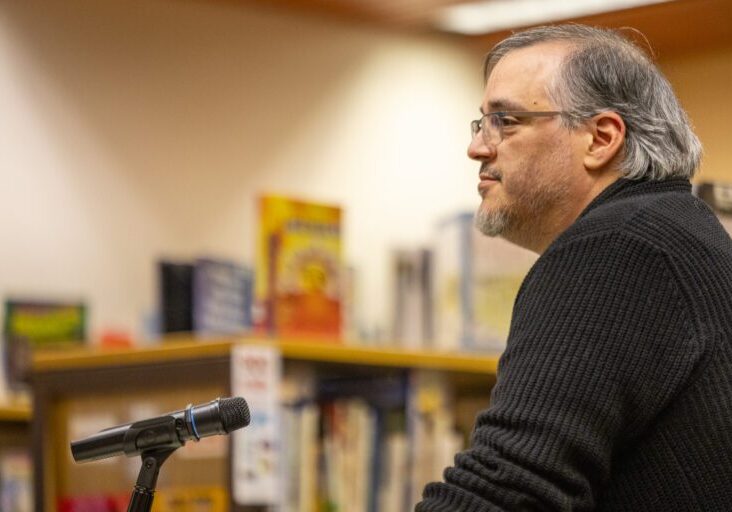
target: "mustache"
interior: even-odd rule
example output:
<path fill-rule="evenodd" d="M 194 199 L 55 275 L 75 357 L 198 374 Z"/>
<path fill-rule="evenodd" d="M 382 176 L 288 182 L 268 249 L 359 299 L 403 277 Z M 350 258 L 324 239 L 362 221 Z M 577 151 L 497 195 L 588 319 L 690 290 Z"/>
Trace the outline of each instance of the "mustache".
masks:
<path fill-rule="evenodd" d="M 502 178 L 502 172 L 498 169 L 490 169 L 487 163 L 482 163 L 480 167 L 479 174 L 480 179 L 491 179 L 500 181 Z"/>

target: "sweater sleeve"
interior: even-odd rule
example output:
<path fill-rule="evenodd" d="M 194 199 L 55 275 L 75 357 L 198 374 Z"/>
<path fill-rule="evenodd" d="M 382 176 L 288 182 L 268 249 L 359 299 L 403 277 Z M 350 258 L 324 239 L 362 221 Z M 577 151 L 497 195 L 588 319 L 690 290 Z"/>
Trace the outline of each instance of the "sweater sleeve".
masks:
<path fill-rule="evenodd" d="M 478 415 L 469 450 L 455 456 L 455 465 L 444 471 L 444 482 L 430 484 L 424 489 L 423 500 L 416 508 L 416 512 L 553 511 L 586 511 L 595 509 L 598 495 L 608 481 L 614 454 L 621 448 L 628 449 L 687 381 L 702 353 L 701 341 L 694 338 L 689 312 L 665 255 L 634 237 L 613 233 L 577 240 L 544 254 L 526 278 L 516 302 L 506 351 L 501 359 L 490 407 Z"/>

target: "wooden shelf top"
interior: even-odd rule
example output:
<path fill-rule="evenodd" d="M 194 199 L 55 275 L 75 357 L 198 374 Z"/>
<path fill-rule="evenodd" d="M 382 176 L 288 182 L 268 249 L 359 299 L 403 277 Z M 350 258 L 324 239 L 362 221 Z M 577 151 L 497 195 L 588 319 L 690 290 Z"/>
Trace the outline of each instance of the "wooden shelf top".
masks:
<path fill-rule="evenodd" d="M 0 402 L 0 421 L 23 422 L 30 422 L 32 417 L 32 406 L 28 403 L 4 403 Z"/>
<path fill-rule="evenodd" d="M 499 355 L 448 353 L 422 350 L 418 351 L 395 348 L 288 340 L 272 340 L 257 338 L 198 340 L 190 338 L 180 338 L 173 341 L 165 341 L 155 345 L 124 348 L 87 347 L 36 353 L 33 358 L 33 370 L 38 373 L 110 366 L 123 366 L 191 359 L 226 357 L 234 344 L 254 344 L 278 347 L 286 359 L 373 366 L 415 368 L 430 368 L 439 370 L 481 374 L 496 374 Z"/>

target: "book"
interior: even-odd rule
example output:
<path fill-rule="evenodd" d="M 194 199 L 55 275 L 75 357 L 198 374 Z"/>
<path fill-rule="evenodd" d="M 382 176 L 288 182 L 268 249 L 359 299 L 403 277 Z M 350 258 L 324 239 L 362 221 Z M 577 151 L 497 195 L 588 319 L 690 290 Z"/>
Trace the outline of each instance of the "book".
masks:
<path fill-rule="evenodd" d="M 158 263 L 159 297 L 159 304 L 161 320 L 161 333 L 186 332 L 193 331 L 193 264 L 186 262 L 174 262 L 161 259 Z"/>
<path fill-rule="evenodd" d="M 732 184 L 727 183 L 709 182 L 701 182 L 694 185 L 692 189 L 693 193 L 711 207 L 716 213 L 720 213 L 728 215 L 732 214 Z"/>
<path fill-rule="evenodd" d="M 394 285 L 393 330 L 393 337 L 401 346 L 412 349 L 423 348 L 431 346 L 433 335 L 433 288 L 432 251 L 426 249 L 396 250 L 393 256 Z"/>
<path fill-rule="evenodd" d="M 95 496 L 65 496 L 57 498 L 57 508 L 58 512 L 121 512 L 123 509 L 118 508 L 118 503 L 114 496 L 102 495 L 97 495 Z"/>
<path fill-rule="evenodd" d="M 156 492 L 153 508 L 154 512 L 227 512 L 229 509 L 229 494 L 223 486 L 193 486 L 177 487 L 166 487 L 162 488 Z"/>
<path fill-rule="evenodd" d="M 367 402 L 358 398 L 349 398 L 325 403 L 322 410 L 323 420 L 323 470 L 324 492 L 321 496 L 321 509 L 331 510 L 335 512 L 366 512 L 370 511 L 371 495 L 374 488 L 372 481 L 373 473 L 372 467 L 375 448 L 375 411 Z"/>
<path fill-rule="evenodd" d="M 85 343 L 87 323 L 87 309 L 83 302 L 22 299 L 11 298 L 5 301 L 5 317 L 3 333 L 4 343 L 4 372 L 8 388 L 13 391 L 26 390 L 33 350 L 45 348 L 77 346 Z"/>
<path fill-rule="evenodd" d="M 692 186 L 692 193 L 703 200 L 715 213 L 718 219 L 728 234 L 732 234 L 732 184 L 728 183 L 708 182 L 701 182 Z"/>
<path fill-rule="evenodd" d="M 446 375 L 440 372 L 420 369 L 411 371 L 407 411 L 407 429 L 408 443 L 407 454 L 409 461 L 408 492 L 407 496 L 408 502 L 404 510 L 412 510 L 421 499 L 423 489 L 428 483 L 441 480 L 445 468 L 452 465 L 454 457 L 463 447 L 463 437 L 455 428 L 454 393 Z"/>
<path fill-rule="evenodd" d="M 287 338 L 307 338 L 325 341 L 340 341 L 342 323 L 341 276 L 342 269 L 341 254 L 341 211 L 338 207 L 292 199 L 279 196 L 266 196 L 259 199 L 260 229 L 255 284 L 256 315 L 255 322 L 261 331 Z"/>
<path fill-rule="evenodd" d="M 320 412 L 316 399 L 316 377 L 312 366 L 298 362 L 290 361 L 280 383 L 281 416 L 282 426 L 280 449 L 281 453 L 279 458 L 282 462 L 281 486 L 284 496 L 279 512 L 317 512 L 319 439 Z"/>
<path fill-rule="evenodd" d="M 318 463 L 319 428 L 320 414 L 317 404 L 313 402 L 284 405 L 281 413 L 282 423 L 282 453 L 281 458 L 283 462 L 282 487 L 284 496 L 280 512 L 316 512 L 317 508 Z"/>
<path fill-rule="evenodd" d="M 31 512 L 33 508 L 32 462 L 30 454 L 20 451 L 13 450 L 0 453 L 0 509 L 4 512 Z"/>
<path fill-rule="evenodd" d="M 405 412 L 407 400 L 408 374 L 404 371 L 375 378 L 371 375 L 355 376 L 335 376 L 318 380 L 318 400 L 322 408 L 323 427 L 321 477 L 321 503 L 333 510 L 360 510 L 371 512 L 379 512 L 381 489 L 385 483 L 383 478 L 388 456 L 385 446 L 389 435 L 405 432 Z M 389 483 L 394 488 L 390 493 L 406 497 L 406 479 L 400 483 Z"/>
<path fill-rule="evenodd" d="M 380 476 L 379 485 L 377 490 L 378 506 L 373 512 L 402 512 L 407 502 L 407 490 L 409 469 L 408 460 L 408 440 L 406 434 L 402 430 L 387 435 L 383 448 L 383 463 L 380 467 Z"/>
<path fill-rule="evenodd" d="M 153 512 L 224 512 L 229 510 L 229 496 L 224 486 L 169 486 L 156 489 L 152 506 Z M 110 494 L 65 496 L 58 499 L 57 506 L 59 512 L 127 512 L 130 499 L 131 492 Z M 14 508 L 7 511 L 14 512 Z M 3 512 L 7 510 L 3 508 Z"/>
<path fill-rule="evenodd" d="M 536 260 L 537 256 L 502 239 L 484 236 L 474 226 L 473 213 L 462 213 L 443 220 L 437 227 L 435 249 L 435 296 L 434 307 L 436 348 L 457 351 L 503 351 L 508 334 L 514 302 L 524 278 Z"/>
<path fill-rule="evenodd" d="M 232 261 L 209 258 L 197 258 L 193 268 L 193 328 L 196 334 L 203 335 L 239 334 L 252 328 L 253 271 Z"/>

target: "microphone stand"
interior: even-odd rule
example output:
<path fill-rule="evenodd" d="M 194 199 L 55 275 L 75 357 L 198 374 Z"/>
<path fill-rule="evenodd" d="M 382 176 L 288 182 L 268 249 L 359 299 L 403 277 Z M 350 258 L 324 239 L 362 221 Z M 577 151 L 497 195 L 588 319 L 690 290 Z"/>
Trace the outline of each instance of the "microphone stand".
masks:
<path fill-rule="evenodd" d="M 217 399 L 205 405 L 195 407 L 190 403 L 185 410 L 150 419 L 106 429 L 94 435 L 71 444 L 72 455 L 77 462 L 99 459 L 123 453 L 129 456 L 140 454 L 142 464 L 132 493 L 127 512 L 150 512 L 161 466 L 176 449 L 184 445 L 189 438 L 197 441 L 204 437 L 215 434 L 224 434 L 249 424 L 250 414 L 245 400 L 240 397 L 224 399 Z"/>
<path fill-rule="evenodd" d="M 142 463 L 135 486 L 134 486 L 127 512 L 150 512 L 154 497 L 155 489 L 161 466 L 176 449 L 185 444 L 179 434 L 185 428 L 183 421 L 172 416 L 164 416 L 134 423 L 125 432 L 123 440 L 124 451 L 131 454 L 136 450 L 141 450 L 141 459 Z M 193 406 L 189 406 L 188 411 Z"/>
<path fill-rule="evenodd" d="M 127 512 L 150 512 L 153 502 L 155 489 L 160 469 L 165 460 L 171 455 L 176 448 L 166 448 L 168 449 L 154 450 L 141 453 L 141 459 L 142 463 L 135 486 L 133 490 Z"/>

